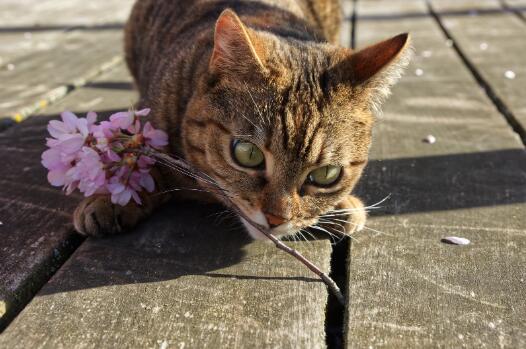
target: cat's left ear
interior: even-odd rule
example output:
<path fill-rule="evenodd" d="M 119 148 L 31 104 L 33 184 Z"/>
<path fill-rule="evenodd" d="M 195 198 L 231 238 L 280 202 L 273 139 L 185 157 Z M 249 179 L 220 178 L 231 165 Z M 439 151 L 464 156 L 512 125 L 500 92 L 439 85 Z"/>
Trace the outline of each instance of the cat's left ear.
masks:
<path fill-rule="evenodd" d="M 343 79 L 350 79 L 351 85 L 356 88 L 366 92 L 372 109 L 379 111 L 380 105 L 383 101 L 390 93 L 390 89 L 399 79 L 404 69 L 408 64 L 412 55 L 411 39 L 408 33 L 404 33 L 373 45 L 356 52 L 350 52 L 345 60 L 343 65 L 346 72 L 342 75 L 348 75 Z"/>

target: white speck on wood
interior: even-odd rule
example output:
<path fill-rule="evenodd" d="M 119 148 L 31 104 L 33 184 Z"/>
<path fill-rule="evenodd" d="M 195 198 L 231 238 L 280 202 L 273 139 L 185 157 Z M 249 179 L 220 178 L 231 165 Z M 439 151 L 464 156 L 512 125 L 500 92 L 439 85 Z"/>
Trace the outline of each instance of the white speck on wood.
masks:
<path fill-rule="evenodd" d="M 161 342 L 163 343 L 161 343 L 159 348 L 162 349 L 167 349 L 168 347 L 168 343 L 165 339 L 164 341 Z"/>
<path fill-rule="evenodd" d="M 480 43 L 479 48 L 482 50 L 487 50 L 488 46 L 489 45 L 485 42 L 481 42 L 483 43 Z"/>
<path fill-rule="evenodd" d="M 422 52 L 422 56 L 426 58 L 428 58 L 432 56 L 432 51 L 430 50 L 426 50 Z"/>
<path fill-rule="evenodd" d="M 512 70 L 507 70 L 504 75 L 508 79 L 515 79 L 516 75 L 515 72 L 511 71 Z"/>
<path fill-rule="evenodd" d="M 436 141 L 436 137 L 435 137 L 432 135 L 427 135 L 423 140 L 423 142 L 430 144 L 434 144 Z"/>
<path fill-rule="evenodd" d="M 422 69 L 419 68 L 415 70 L 415 75 L 418 76 L 422 76 L 424 73 Z"/>
<path fill-rule="evenodd" d="M 456 245 L 466 245 L 470 244 L 470 240 L 469 240 L 465 238 L 453 236 L 449 236 L 442 239 L 442 243 L 443 242 Z"/>
<path fill-rule="evenodd" d="M 9 64 L 7 64 L 7 70 L 10 71 L 14 70 L 15 69 L 15 65 L 11 63 Z"/>

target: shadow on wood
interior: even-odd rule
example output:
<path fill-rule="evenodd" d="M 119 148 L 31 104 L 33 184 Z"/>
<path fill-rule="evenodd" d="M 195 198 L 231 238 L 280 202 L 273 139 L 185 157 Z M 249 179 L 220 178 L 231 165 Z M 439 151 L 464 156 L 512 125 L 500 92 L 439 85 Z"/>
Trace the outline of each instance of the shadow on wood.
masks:
<path fill-rule="evenodd" d="M 381 205 L 383 209 L 371 211 L 371 216 L 448 210 L 505 205 L 526 202 L 526 151 L 519 149 L 510 149 L 497 151 L 386 160 L 371 160 L 356 192 L 370 205 L 390 195 L 389 199 Z"/>

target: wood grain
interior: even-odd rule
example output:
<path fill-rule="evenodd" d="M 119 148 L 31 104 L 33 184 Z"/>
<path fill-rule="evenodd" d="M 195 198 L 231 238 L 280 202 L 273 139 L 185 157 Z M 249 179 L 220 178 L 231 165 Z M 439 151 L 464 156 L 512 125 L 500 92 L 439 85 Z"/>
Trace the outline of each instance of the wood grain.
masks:
<path fill-rule="evenodd" d="M 526 33 L 526 23 L 513 13 L 502 11 L 501 4 L 497 1 L 486 1 L 484 7 L 480 10 L 480 4 L 465 0 L 452 2 L 436 1 L 431 2 L 441 21 L 446 29 L 465 55 L 482 77 L 491 87 L 497 97 L 503 102 L 518 124 L 526 141 L 526 92 L 524 88 L 526 84 Z M 469 15 L 448 15 L 449 11 L 454 9 L 471 14 Z"/>
<path fill-rule="evenodd" d="M 186 203 L 167 207 L 132 234 L 109 239 L 87 240 L 0 337 L 0 347 L 118 347 L 158 347 L 165 343 L 170 347 L 228 348 L 262 347 L 295 348 L 299 347 L 324 348 L 324 318 L 327 295 L 326 286 L 294 259 L 265 242 L 252 242 L 236 223 L 228 220 L 218 223 L 216 214 L 222 208 Z M 326 271 L 329 267 L 330 245 L 325 239 L 306 243 L 289 243 Z"/>
<path fill-rule="evenodd" d="M 414 40 L 415 56 L 402 81 L 395 89 L 377 125 L 372 152 L 372 160 L 362 181 L 360 191 L 370 205 L 391 193 L 391 198 L 370 219 L 368 225 L 372 230 L 357 234 L 351 245 L 350 253 L 346 342 L 348 347 L 463 347 L 482 348 L 505 347 L 514 348 L 526 346 L 525 326 L 526 322 L 525 269 L 526 222 L 524 218 L 526 198 L 526 154 L 520 140 L 481 89 L 450 45 L 422 2 L 392 1 L 360 1 L 358 9 L 357 37 L 359 46 L 404 31 L 410 31 Z M 452 235 L 468 238 L 473 242 L 467 246 L 446 245 L 440 242 L 441 238 Z M 421 141 L 430 133 L 438 140 L 432 145 Z"/>

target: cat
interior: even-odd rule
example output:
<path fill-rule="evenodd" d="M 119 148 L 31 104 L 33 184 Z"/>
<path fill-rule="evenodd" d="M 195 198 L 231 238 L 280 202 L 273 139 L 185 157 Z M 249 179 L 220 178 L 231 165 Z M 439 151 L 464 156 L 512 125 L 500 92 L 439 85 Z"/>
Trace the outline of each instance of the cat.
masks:
<path fill-rule="evenodd" d="M 169 151 L 181 157 L 218 182 L 229 194 L 239 209 L 255 222 L 267 227 L 276 236 L 290 235 L 315 224 L 332 211 L 345 216 L 344 224 L 348 234 L 362 229 L 366 221 L 366 212 L 362 201 L 351 194 L 367 163 L 373 124 L 380 105 L 408 62 L 411 52 L 409 34 L 402 34 L 355 52 L 350 49 L 336 46 L 341 18 L 338 0 L 258 0 L 254 1 L 168 0 L 140 0 L 135 3 L 125 29 L 125 53 L 128 66 L 140 93 L 140 106 L 151 107 L 154 125 L 169 133 Z M 124 207 L 112 205 L 109 196 L 87 197 L 74 211 L 74 225 L 79 232 L 91 236 L 114 234 L 131 229 L 167 199 L 168 195 L 143 195 L 143 205 L 129 204 Z M 201 188 L 196 180 L 159 166 L 154 176 L 160 192 L 178 188 Z M 204 201 L 221 202 L 221 198 L 205 192 L 178 190 L 175 196 Z M 241 218 L 250 236 L 263 240 L 263 235 Z"/>

